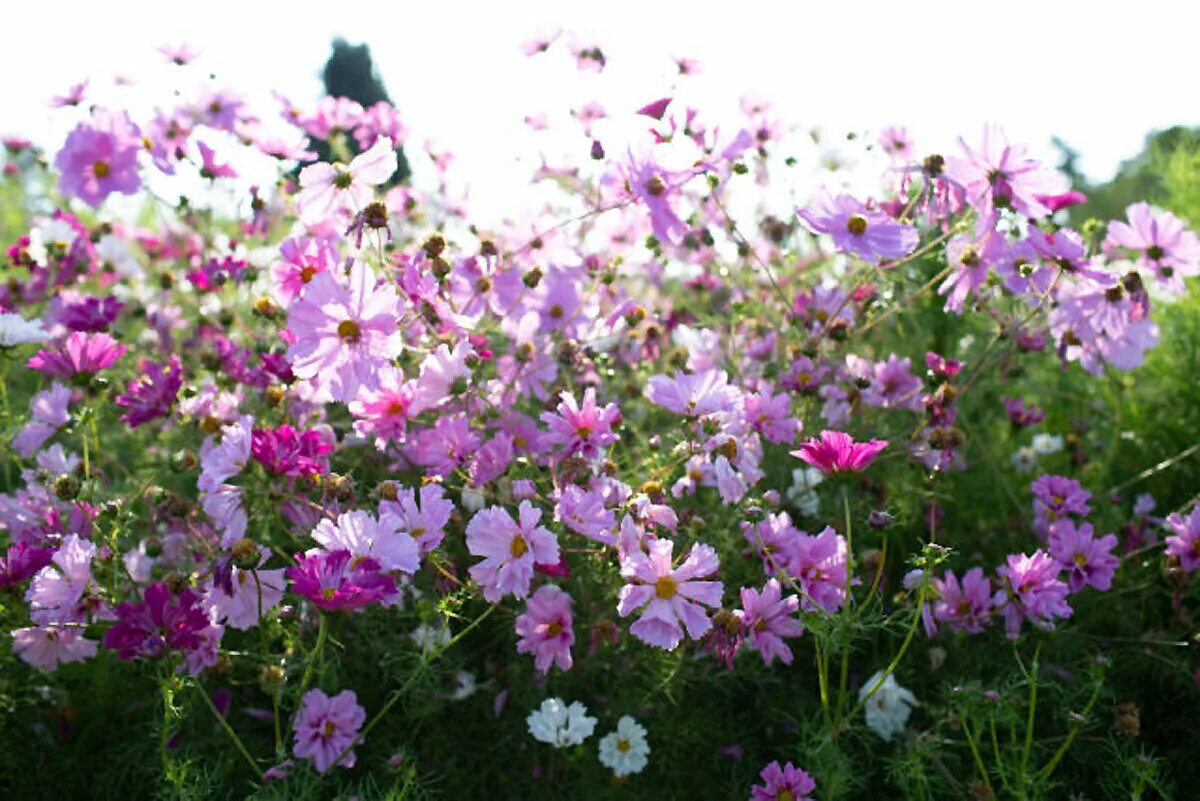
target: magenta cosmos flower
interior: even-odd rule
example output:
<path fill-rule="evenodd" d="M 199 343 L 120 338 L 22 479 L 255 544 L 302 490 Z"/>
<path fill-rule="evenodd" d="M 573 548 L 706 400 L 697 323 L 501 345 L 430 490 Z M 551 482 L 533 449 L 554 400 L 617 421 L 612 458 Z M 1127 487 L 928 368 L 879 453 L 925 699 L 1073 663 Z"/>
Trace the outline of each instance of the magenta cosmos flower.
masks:
<path fill-rule="evenodd" d="M 1179 558 L 1182 569 L 1188 574 L 1200 566 L 1200 504 L 1192 510 L 1189 517 L 1185 519 L 1181 514 L 1175 513 L 1166 518 L 1167 525 L 1174 531 L 1174 535 L 1166 538 L 1167 554 Z"/>
<path fill-rule="evenodd" d="M 60 173 L 60 190 L 64 195 L 77 197 L 96 209 L 111 192 L 135 194 L 141 186 L 137 165 L 138 152 L 143 148 L 143 141 L 139 130 L 124 112 L 113 112 L 99 108 L 94 111 L 90 122 L 80 123 L 70 134 L 55 159 L 55 165 Z"/>
<path fill-rule="evenodd" d="M 932 581 L 937 598 L 933 602 L 932 612 L 937 621 L 944 623 L 954 632 L 981 633 L 990 618 L 992 595 L 991 584 L 981 568 L 975 566 L 964 575 L 961 583 L 952 571 L 947 571 L 942 579 Z"/>
<path fill-rule="evenodd" d="M 1068 518 L 1050 523 L 1048 545 L 1050 553 L 1062 569 L 1067 571 L 1070 592 L 1079 592 L 1086 584 L 1102 591 L 1110 590 L 1114 573 L 1119 565 L 1119 559 L 1111 553 L 1117 544 L 1117 536 L 1110 534 L 1095 539 L 1092 524 L 1084 523 L 1077 526 Z"/>
<path fill-rule="evenodd" d="M 317 223 L 341 213 L 358 213 L 376 198 L 374 187 L 387 181 L 396 170 L 398 161 L 392 141 L 387 137 L 379 137 L 370 149 L 355 157 L 349 165 L 318 163 L 307 166 L 301 172 L 299 178 L 301 189 L 297 199 L 297 207 L 300 219 L 307 224 Z"/>
<path fill-rule="evenodd" d="M 373 389 L 377 386 L 379 372 L 403 350 L 403 339 L 397 328 L 399 314 L 398 297 L 393 287 L 378 284 L 373 269 L 362 263 L 355 263 L 350 270 L 348 285 L 343 285 L 329 272 L 322 272 L 314 277 L 302 297 L 291 306 L 288 313 L 289 330 L 296 337 L 288 352 L 294 374 L 299 378 L 313 380 L 317 387 L 317 400 L 354 401 L 362 388 Z"/>
<path fill-rule="evenodd" d="M 565 671 L 570 669 L 573 663 L 570 649 L 574 642 L 572 599 L 570 595 L 557 586 L 547 585 L 542 587 L 528 599 L 525 612 L 517 617 L 515 627 L 520 639 L 517 644 L 518 653 L 534 655 L 536 669 L 543 673 L 548 672 L 552 664 Z"/>
<path fill-rule="evenodd" d="M 677 648 L 685 632 L 694 640 L 701 639 L 713 626 L 701 604 L 711 607 L 719 607 L 723 588 L 721 582 L 697 579 L 715 574 L 720 566 L 716 551 L 708 545 L 694 544 L 688 556 L 678 568 L 672 568 L 673 540 L 663 539 L 650 542 L 648 554 L 639 550 L 632 551 L 621 564 L 621 574 L 628 582 L 619 593 L 618 612 L 622 618 L 630 615 L 634 610 L 645 607 L 641 617 L 629 628 L 632 634 L 648 644 L 668 650 Z"/>
<path fill-rule="evenodd" d="M 211 624 L 208 613 L 198 604 L 200 597 L 186 588 L 176 596 L 165 584 L 157 583 L 146 588 L 142 603 L 121 603 L 116 611 L 119 622 L 106 631 L 103 641 L 105 647 L 116 651 L 120 659 L 130 661 L 139 658 L 159 658 L 171 651 L 188 651 L 200 649 L 205 643 L 204 635 Z"/>
<path fill-rule="evenodd" d="M 751 790 L 750 801 L 813 801 L 810 795 L 815 789 L 816 783 L 806 771 L 795 767 L 790 761 L 782 767 L 774 760 L 759 773 L 764 784 L 752 786 Z"/>
<path fill-rule="evenodd" d="M 874 439 L 864 443 L 855 442 L 847 433 L 827 430 L 821 432 L 818 438 L 814 438 L 802 444 L 800 450 L 789 452 L 828 475 L 850 472 L 859 472 L 869 466 L 883 449 L 887 448 L 888 442 Z"/>
<path fill-rule="evenodd" d="M 799 599 L 794 594 L 782 599 L 781 586 L 776 579 L 770 578 L 760 592 L 748 586 L 740 589 L 742 608 L 733 613 L 742 623 L 747 642 L 760 653 L 765 664 L 770 664 L 777 656 L 786 666 L 791 664 L 794 656 L 783 639 L 800 636 L 803 632 L 803 625 L 792 616 L 799 610 Z"/>
<path fill-rule="evenodd" d="M 507 593 L 523 599 L 528 595 L 535 564 L 556 565 L 559 560 L 559 547 L 554 534 L 548 529 L 538 524 L 542 513 L 527 501 L 522 501 L 518 510 L 519 523 L 503 507 L 488 507 L 478 512 L 467 525 L 466 534 L 468 550 L 472 555 L 485 557 L 482 561 L 469 569 L 470 577 L 483 586 L 484 597 L 490 602 L 494 603 Z"/>
<path fill-rule="evenodd" d="M 27 367 L 47 375 L 65 378 L 71 378 L 77 375 L 91 375 L 114 364 L 127 349 L 106 333 L 72 332 L 66 340 L 54 348 L 41 350 L 28 360 Z"/>
<path fill-rule="evenodd" d="M 140 362 L 140 375 L 129 386 L 125 393 L 115 398 L 115 403 L 128 410 L 119 418 L 131 428 L 135 428 L 154 419 L 168 416 L 182 386 L 183 376 L 181 363 L 178 355 L 172 354 L 166 364 L 154 363 L 144 359 Z"/>
<path fill-rule="evenodd" d="M 296 555 L 297 565 L 287 568 L 286 577 L 292 581 L 295 592 L 306 597 L 319 608 L 326 611 L 352 611 L 389 598 L 398 592 L 392 578 L 382 573 L 378 561 L 368 557 L 354 557 L 348 549 L 330 553 L 320 552 Z"/>
<path fill-rule="evenodd" d="M 311 759 L 318 772 L 325 773 L 346 750 L 357 741 L 359 731 L 365 720 L 365 710 L 357 701 L 356 694 L 350 690 L 346 690 L 331 698 L 319 689 L 312 689 L 303 696 L 301 708 L 294 723 L 294 756 Z M 355 754 L 351 749 L 337 764 L 349 768 L 355 765 Z"/>
<path fill-rule="evenodd" d="M 1070 618 L 1073 611 L 1066 601 L 1068 586 L 1058 578 L 1060 570 L 1058 563 L 1046 552 L 1039 549 L 1031 555 L 1013 554 L 1008 556 L 1006 565 L 997 569 L 1001 587 L 993 597 L 993 605 L 1005 618 L 1006 632 L 1009 638 L 1016 638 L 1025 619 L 1043 630 L 1053 631 L 1055 618 Z"/>
<path fill-rule="evenodd" d="M 904 256 L 914 251 L 920 235 L 914 227 L 898 223 L 886 214 L 871 210 L 850 195 L 831 196 L 823 188 L 809 208 L 797 210 L 797 214 L 812 232 L 831 235 L 837 248 L 856 255 L 874 264 Z"/>

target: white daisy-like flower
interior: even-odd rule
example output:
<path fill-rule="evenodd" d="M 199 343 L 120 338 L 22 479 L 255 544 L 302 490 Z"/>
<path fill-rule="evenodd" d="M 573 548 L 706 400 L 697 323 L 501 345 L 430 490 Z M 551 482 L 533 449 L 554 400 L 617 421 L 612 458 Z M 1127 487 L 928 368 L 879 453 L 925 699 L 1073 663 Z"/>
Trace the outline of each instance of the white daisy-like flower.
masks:
<path fill-rule="evenodd" d="M 602 764 L 611 769 L 618 778 L 641 772 L 646 766 L 650 749 L 646 736 L 646 730 L 631 717 L 627 715 L 619 719 L 616 730 L 605 735 L 599 742 L 599 758 Z"/>
<path fill-rule="evenodd" d="M 452 637 L 447 625 L 443 623 L 440 627 L 427 624 L 419 624 L 409 635 L 422 651 L 427 654 L 438 650 L 448 645 Z"/>
<path fill-rule="evenodd" d="M 572 702 L 569 706 L 557 697 L 544 700 L 539 709 L 527 715 L 527 725 L 532 736 L 536 739 L 559 748 L 574 746 L 580 744 L 593 733 L 597 722 L 596 718 L 588 716 L 586 707 L 581 702 Z"/>
<path fill-rule="evenodd" d="M 820 502 L 819 496 L 815 490 L 816 486 L 823 482 L 825 476 L 820 470 L 814 467 L 792 469 L 792 483 L 786 492 L 787 499 L 797 508 L 807 515 L 814 517 L 818 515 Z"/>
<path fill-rule="evenodd" d="M 50 338 L 50 334 L 44 329 L 39 321 L 29 321 L 17 314 L 0 313 L 0 347 L 13 347 L 26 344 L 44 342 Z"/>
<path fill-rule="evenodd" d="M 870 677 L 863 685 L 859 693 L 860 701 L 878 685 L 879 685 L 865 705 L 865 717 L 867 725 L 885 741 L 890 741 L 892 736 L 903 731 L 911 712 L 911 708 L 917 704 L 916 698 L 911 691 L 901 686 L 891 673 L 880 685 L 880 678 L 884 672 L 880 671 Z"/>
<path fill-rule="evenodd" d="M 1011 457 L 1012 464 L 1017 471 L 1023 473 L 1030 473 L 1035 469 L 1038 463 L 1038 454 L 1032 447 L 1026 446 L 1022 446 L 1015 451 Z"/>
<path fill-rule="evenodd" d="M 1031 443 L 1032 448 L 1038 455 L 1048 455 L 1062 451 L 1064 442 L 1063 437 L 1044 433 L 1040 433 L 1033 436 Z"/>
<path fill-rule="evenodd" d="M 134 255 L 131 249 L 123 239 L 111 234 L 100 237 L 96 245 L 97 255 L 105 262 L 112 265 L 119 274 L 127 278 L 137 278 L 143 276 L 145 271 Z"/>

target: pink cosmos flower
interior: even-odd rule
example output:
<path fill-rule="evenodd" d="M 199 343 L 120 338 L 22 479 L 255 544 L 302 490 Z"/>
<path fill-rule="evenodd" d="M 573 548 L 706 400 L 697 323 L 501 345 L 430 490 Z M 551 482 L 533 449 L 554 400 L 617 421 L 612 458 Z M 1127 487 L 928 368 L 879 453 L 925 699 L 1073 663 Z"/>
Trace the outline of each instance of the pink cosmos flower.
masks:
<path fill-rule="evenodd" d="M 832 235 L 836 248 L 852 253 L 873 264 L 905 256 L 914 250 L 919 240 L 919 235 L 915 227 L 898 223 L 886 214 L 869 209 L 850 195 L 831 196 L 823 188 L 809 208 L 797 210 L 797 215 L 812 232 Z"/>
<path fill-rule="evenodd" d="M 12 631 L 14 652 L 26 663 L 47 671 L 53 671 L 61 664 L 83 661 L 96 655 L 99 643 L 84 637 L 82 628 L 53 624 L 38 627 L 17 628 Z"/>
<path fill-rule="evenodd" d="M 205 597 L 205 605 L 212 611 L 216 621 L 235 629 L 244 630 L 252 628 L 267 618 L 267 614 L 282 601 L 286 584 L 284 569 L 259 570 L 253 571 L 232 567 L 229 588 L 231 592 L 220 586 L 210 585 Z"/>
<path fill-rule="evenodd" d="M 573 663 L 570 650 L 575 640 L 573 628 L 572 597 L 556 585 L 547 585 L 540 588 L 527 600 L 525 612 L 516 618 L 516 632 L 521 638 L 516 645 L 518 653 L 535 655 L 535 668 L 542 673 L 548 672 L 552 664 L 565 671 L 570 669 Z"/>
<path fill-rule="evenodd" d="M 280 260 L 272 265 L 271 271 L 280 299 L 288 304 L 303 291 L 316 275 L 331 270 L 338 265 L 339 257 L 334 243 L 326 239 L 310 237 L 288 238 L 280 244 Z"/>
<path fill-rule="evenodd" d="M 911 371 L 911 359 L 906 357 L 901 359 L 893 352 L 886 362 L 878 362 L 873 366 L 874 377 L 871 383 L 861 394 L 862 401 L 869 405 L 881 408 L 900 408 L 918 411 L 922 406 L 920 394 L 922 383 Z"/>
<path fill-rule="evenodd" d="M 113 192 L 135 194 L 141 186 L 137 162 L 138 153 L 143 147 L 141 133 L 124 112 L 115 113 L 99 107 L 93 111 L 91 122 L 80 123 L 70 134 L 55 159 L 55 165 L 60 173 L 59 189 L 64 195 L 78 197 L 93 208 L 98 208 L 104 199 Z"/>
<path fill-rule="evenodd" d="M 357 740 L 359 730 L 365 721 L 365 709 L 357 703 L 356 694 L 351 690 L 345 690 L 331 698 L 319 689 L 312 689 L 305 694 L 301 702 L 301 707 L 294 724 L 294 743 L 293 752 L 296 757 L 311 759 L 318 773 L 326 773 L 341 754 Z M 349 768 L 355 765 L 355 753 L 351 750 L 337 764 Z"/>
<path fill-rule="evenodd" d="M 556 565 L 559 560 L 559 547 L 554 534 L 548 529 L 538 524 L 542 513 L 527 501 L 522 501 L 518 509 L 518 521 L 514 521 L 508 511 L 498 506 L 488 507 L 476 513 L 467 526 L 466 535 L 468 550 L 472 555 L 484 557 L 482 561 L 469 568 L 470 577 L 483 586 L 484 596 L 492 604 L 508 593 L 522 599 L 528 595 L 535 564 Z"/>
<path fill-rule="evenodd" d="M 93 374 L 113 365 L 127 349 L 106 333 L 88 333 L 76 331 L 71 333 L 66 340 L 53 349 L 43 349 L 28 360 L 27 367 L 41 372 L 46 375 L 64 378 Z"/>
<path fill-rule="evenodd" d="M 457 468 L 464 467 L 472 461 L 480 447 L 482 440 L 478 433 L 473 429 L 465 415 L 459 414 L 454 416 L 438 416 L 432 428 L 420 432 L 411 448 L 411 458 L 417 463 L 427 467 L 430 473 L 443 477 L 451 475 Z"/>
<path fill-rule="evenodd" d="M 35 575 L 25 596 L 30 606 L 30 617 L 38 624 L 77 622 L 86 620 L 89 612 L 94 611 L 97 603 L 92 590 L 93 577 L 91 570 L 91 563 L 96 552 L 96 546 L 91 542 L 72 533 L 64 538 L 62 544 L 51 558 L 52 566 L 44 566 Z"/>
<path fill-rule="evenodd" d="M 1099 538 L 1094 538 L 1092 524 L 1084 523 L 1077 526 L 1069 519 L 1061 519 L 1050 524 L 1048 545 L 1050 553 L 1062 569 L 1068 571 L 1068 583 L 1072 593 L 1079 592 L 1086 584 L 1104 592 L 1110 589 L 1114 573 L 1119 565 L 1119 559 L 1111 553 L 1117 544 L 1117 537 L 1111 533 Z"/>
<path fill-rule="evenodd" d="M 1004 616 L 1007 636 L 1014 640 L 1019 634 L 1022 623 L 1026 619 L 1039 628 L 1051 632 L 1055 626 L 1055 618 L 1070 618 L 1073 611 L 1066 601 L 1068 586 L 1058 578 L 1060 565 L 1045 551 L 1038 549 L 1032 555 L 1012 554 L 1008 556 L 1006 565 L 997 569 L 1001 587 L 993 597 L 994 607 Z"/>
<path fill-rule="evenodd" d="M 191 62 L 197 57 L 198 53 L 186 42 L 177 46 L 169 45 L 161 46 L 155 49 L 164 56 L 168 62 L 180 66 L 184 66 Z"/>
<path fill-rule="evenodd" d="M 422 485 L 419 491 L 411 487 L 398 489 L 395 500 L 383 500 L 379 506 L 380 525 L 390 527 L 412 539 L 417 545 L 421 555 L 427 554 L 439 545 L 444 536 L 444 530 L 454 510 L 454 504 L 446 499 L 442 485 L 432 483 Z M 419 496 L 419 509 L 417 502 Z"/>
<path fill-rule="evenodd" d="M 617 405 L 610 403 L 602 407 L 597 406 L 595 388 L 588 387 L 581 406 L 572 393 L 564 391 L 560 394 L 561 400 L 554 413 L 545 411 L 540 417 L 550 430 L 542 437 L 543 445 L 563 445 L 565 457 L 578 453 L 592 460 L 600 455 L 601 449 L 617 441 L 618 435 L 612 431 L 612 427 L 621 422 L 621 415 Z"/>
<path fill-rule="evenodd" d="M 297 208 L 300 219 L 307 224 L 318 223 L 340 214 L 353 214 L 365 208 L 375 197 L 374 187 L 387 181 L 397 169 L 398 162 L 392 139 L 381 135 L 367 151 L 355 157 L 348 166 L 320 162 L 307 166 L 301 172 L 299 178 L 301 190 L 297 198 Z"/>
<path fill-rule="evenodd" d="M 287 351 L 297 378 L 313 380 L 317 387 L 316 400 L 354 401 L 362 388 L 374 389 L 379 383 L 379 371 L 403 351 L 403 339 L 397 328 L 400 301 L 392 287 L 378 284 L 374 271 L 364 263 L 357 262 L 351 266 L 348 285 L 343 285 L 328 271 L 315 276 L 302 297 L 292 304 L 288 314 L 289 331 L 296 339 Z"/>
<path fill-rule="evenodd" d="M 754 785 L 751 789 L 750 801 L 812 801 L 811 793 L 815 790 L 816 784 L 809 774 L 787 762 L 782 768 L 777 761 L 773 761 L 760 772 L 763 785 Z"/>
<path fill-rule="evenodd" d="M 1020 428 L 1034 425 L 1041 422 L 1045 415 L 1044 411 L 1032 403 L 1027 403 L 1024 399 L 1004 396 L 1003 403 L 1006 413 L 1014 426 Z"/>
<path fill-rule="evenodd" d="M 990 582 L 981 568 L 975 567 L 968 571 L 960 582 L 953 572 L 948 570 L 942 578 L 932 580 L 936 598 L 933 602 L 933 615 L 936 620 L 944 623 L 952 630 L 958 632 L 980 633 L 990 618 L 992 592 Z"/>
<path fill-rule="evenodd" d="M 252 429 L 250 451 L 252 457 L 264 467 L 268 473 L 274 475 L 298 477 L 324 474 L 329 470 L 327 454 L 333 450 L 333 443 L 329 441 L 330 437 L 318 429 L 298 431 L 292 426 L 286 423 L 275 429 L 257 428 Z"/>
<path fill-rule="evenodd" d="M 788 559 L 786 568 L 800 583 L 804 590 L 802 605 L 807 611 L 815 611 L 814 605 L 831 614 L 841 608 L 846 600 L 848 547 L 844 536 L 838 534 L 832 527 L 828 526 L 815 536 L 800 533 L 793 541 L 790 548 L 785 552 Z"/>
<path fill-rule="evenodd" d="M 571 530 L 607 545 L 615 546 L 616 542 L 614 531 L 616 521 L 614 512 L 606 506 L 603 495 L 599 492 L 582 489 L 576 485 L 570 484 L 563 488 L 555 507 L 554 517 Z"/>
<path fill-rule="evenodd" d="M 828 475 L 862 471 L 871 464 L 881 451 L 887 447 L 888 442 L 874 439 L 864 443 L 855 442 L 847 433 L 826 430 L 821 432 L 819 438 L 814 438 L 802 444 L 799 450 L 789 452 L 794 456 L 819 469 Z"/>
<path fill-rule="evenodd" d="M 728 384 L 728 377 L 724 371 L 714 369 L 688 375 L 677 371 L 673 378 L 663 375 L 654 375 L 648 380 L 645 395 L 652 403 L 687 417 L 701 417 L 716 413 L 733 411 L 742 396 L 737 388 Z"/>
<path fill-rule="evenodd" d="M 335 522 L 325 518 L 318 523 L 310 535 L 329 553 L 347 550 L 356 559 L 368 558 L 377 563 L 382 571 L 398 571 L 411 575 L 419 569 L 419 550 L 416 542 L 411 536 L 401 533 L 394 527 L 395 519 L 385 516 L 378 520 L 368 512 L 359 509 L 339 514 Z"/>
<path fill-rule="evenodd" d="M 70 420 L 69 406 L 73 391 L 56 381 L 50 389 L 37 393 L 31 401 L 31 419 L 13 440 L 13 447 L 22 458 L 27 458 L 40 448 L 60 428 Z"/>
<path fill-rule="evenodd" d="M 368 557 L 354 557 L 349 550 L 338 550 L 331 553 L 320 552 L 296 555 L 296 565 L 287 569 L 286 576 L 293 584 L 293 591 L 307 598 L 318 607 L 326 611 L 352 611 L 388 599 L 398 593 L 393 578 L 382 573 L 379 563 Z"/>
<path fill-rule="evenodd" d="M 985 126 L 979 150 L 971 149 L 960 136 L 959 143 L 964 155 L 960 157 L 950 156 L 945 159 L 945 172 L 948 178 L 965 189 L 968 201 L 978 205 L 982 216 L 988 217 L 1000 208 L 1010 208 L 1030 217 L 1043 217 L 1050 213 L 1050 209 L 1037 197 L 1059 194 L 1067 188 L 1065 179 L 1055 171 L 1026 156 L 1026 145 L 1010 145 L 1004 132 L 1000 126 Z"/>
<path fill-rule="evenodd" d="M 645 204 L 650 213 L 651 228 L 656 239 L 663 244 L 678 244 L 682 241 L 687 228 L 671 205 L 672 198 L 679 194 L 680 189 L 694 174 L 690 172 L 673 172 L 665 170 L 648 157 L 638 161 L 630 151 L 627 167 L 627 187 L 635 198 Z"/>
<path fill-rule="evenodd" d="M 221 163 L 217 161 L 215 151 L 204 142 L 197 140 L 196 144 L 201 155 L 202 163 L 200 167 L 200 176 L 212 180 L 219 177 L 237 177 L 238 173 L 227 163 Z"/>
<path fill-rule="evenodd" d="M 756 393 L 748 393 L 743 396 L 744 405 L 743 412 L 746 421 L 752 429 L 762 435 L 765 440 L 776 444 L 791 443 L 802 424 L 791 415 L 791 397 L 787 393 L 773 394 L 769 385 Z"/>
<path fill-rule="evenodd" d="M 16 585 L 28 579 L 50 564 L 55 553 L 54 549 L 37 547 L 29 542 L 20 542 L 9 546 L 5 555 L 0 556 L 0 589 Z"/>
<path fill-rule="evenodd" d="M 630 628 L 630 632 L 647 644 L 667 650 L 674 650 L 683 638 L 684 629 L 693 640 L 698 640 L 711 629 L 712 623 L 701 605 L 716 607 L 721 604 L 722 582 L 697 579 L 715 574 L 720 566 L 715 549 L 703 544 L 694 544 L 686 559 L 678 568 L 672 568 L 673 541 L 668 539 L 650 541 L 648 553 L 639 549 L 628 553 L 621 565 L 621 575 L 629 582 L 620 590 L 618 608 L 620 617 L 626 617 L 637 609 L 645 607 L 640 617 Z"/>
<path fill-rule="evenodd" d="M 1200 240 L 1195 233 L 1187 229 L 1184 222 L 1166 210 L 1155 213 L 1146 202 L 1132 204 L 1126 211 L 1129 222 L 1110 221 L 1106 244 L 1138 252 L 1138 265 L 1154 271 L 1159 281 L 1169 288 L 1180 290 L 1184 288 L 1182 278 L 1200 275 Z"/>
<path fill-rule="evenodd" d="M 914 160 L 915 154 L 914 144 L 905 127 L 893 126 L 888 126 L 881 131 L 879 142 L 880 146 L 889 156 L 893 162 L 909 163 Z"/>
<path fill-rule="evenodd" d="M 1181 514 L 1176 513 L 1169 515 L 1166 519 L 1167 524 L 1175 534 L 1166 538 L 1167 554 L 1178 558 L 1182 569 L 1189 574 L 1200 566 L 1200 504 L 1192 510 L 1189 517 L 1185 519 Z"/>
<path fill-rule="evenodd" d="M 784 638 L 797 637 L 803 633 L 803 626 L 794 616 L 800 605 L 799 598 L 794 594 L 782 599 L 781 586 L 776 579 L 770 578 L 760 592 L 749 586 L 741 588 L 740 593 L 743 608 L 734 612 L 744 629 L 747 643 L 760 652 L 765 664 L 770 664 L 777 657 L 786 665 L 791 665 L 793 658 L 792 652 L 784 642 Z"/>
<path fill-rule="evenodd" d="M 361 388 L 356 399 L 349 404 L 349 410 L 355 418 L 354 429 L 360 435 L 373 439 L 376 448 L 381 451 L 385 449 L 389 441 L 403 442 L 408 421 L 424 409 L 424 401 L 415 382 L 405 380 L 403 374 L 399 369 L 389 365 L 380 370 L 377 388 Z"/>

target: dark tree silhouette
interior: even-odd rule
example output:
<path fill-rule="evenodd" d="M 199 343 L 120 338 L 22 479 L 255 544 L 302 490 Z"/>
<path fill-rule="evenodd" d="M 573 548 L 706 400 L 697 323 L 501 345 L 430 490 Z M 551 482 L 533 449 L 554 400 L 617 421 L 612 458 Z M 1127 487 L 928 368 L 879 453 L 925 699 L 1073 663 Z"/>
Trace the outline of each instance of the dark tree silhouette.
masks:
<path fill-rule="evenodd" d="M 327 96 L 343 97 L 356 101 L 366 109 L 379 101 L 392 102 L 381 79 L 376 70 L 367 44 L 352 45 L 339 37 L 332 42 L 332 51 L 321 72 Z M 402 147 L 397 147 L 398 168 L 386 185 L 390 187 L 407 180 L 412 173 Z M 326 142 L 314 142 L 314 147 L 324 161 L 330 160 L 331 154 Z M 360 151 L 352 137 L 348 138 L 347 144 L 353 154 Z"/>

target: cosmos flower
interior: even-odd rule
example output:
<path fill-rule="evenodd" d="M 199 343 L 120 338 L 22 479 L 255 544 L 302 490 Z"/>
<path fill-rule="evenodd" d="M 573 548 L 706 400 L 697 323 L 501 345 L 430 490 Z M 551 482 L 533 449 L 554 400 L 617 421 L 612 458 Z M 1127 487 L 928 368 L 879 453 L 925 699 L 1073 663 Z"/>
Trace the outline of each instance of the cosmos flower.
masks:
<path fill-rule="evenodd" d="M 353 158 L 349 165 L 333 164 L 321 162 L 307 166 L 300 173 L 299 180 L 301 189 L 297 199 L 297 209 L 301 220 L 308 224 L 313 224 L 341 214 L 352 214 L 362 210 L 376 197 L 374 187 L 387 181 L 397 169 L 398 161 L 392 140 L 381 135 L 368 150 Z"/>
<path fill-rule="evenodd" d="M 719 565 L 717 554 L 712 547 L 698 543 L 693 545 L 687 557 L 677 569 L 672 567 L 673 540 L 661 539 L 649 543 L 648 553 L 638 550 L 629 553 L 621 565 L 621 575 L 628 582 L 619 593 L 618 614 L 624 618 L 639 608 L 645 607 L 640 617 L 629 629 L 632 634 L 648 644 L 667 650 L 674 650 L 683 638 L 685 627 L 688 636 L 697 641 L 711 629 L 712 623 L 702 606 L 719 607 L 722 591 L 721 581 L 699 580 L 717 572 Z"/>
<path fill-rule="evenodd" d="M 760 772 L 761 785 L 754 785 L 751 789 L 750 801 L 812 801 L 811 793 L 815 791 L 816 783 L 808 773 L 788 762 L 781 767 L 778 761 L 773 761 Z"/>
<path fill-rule="evenodd" d="M 55 165 L 60 174 L 59 187 L 63 195 L 78 197 L 93 208 L 97 208 L 110 193 L 134 194 L 141 188 L 141 182 L 138 172 L 137 157 L 143 146 L 141 133 L 125 113 L 98 108 L 93 110 L 91 119 L 76 126 L 55 158 Z"/>
<path fill-rule="evenodd" d="M 471 577 L 482 585 L 486 599 L 494 604 L 507 593 L 523 599 L 528 594 L 535 564 L 554 565 L 559 561 L 559 547 L 554 534 L 548 529 L 538 524 L 542 513 L 527 501 L 521 501 L 518 511 L 518 521 L 514 521 L 509 512 L 501 507 L 490 507 L 477 512 L 467 525 L 466 536 L 469 553 L 485 558 L 468 569 Z"/>
<path fill-rule="evenodd" d="M 599 742 L 599 757 L 601 764 L 611 769 L 618 778 L 642 772 L 647 764 L 650 751 L 645 728 L 629 715 L 624 715 L 618 721 L 616 730 L 608 733 Z"/>
<path fill-rule="evenodd" d="M 862 471 L 871 464 L 881 451 L 887 447 L 888 441 L 874 440 L 863 443 L 855 442 L 849 435 L 842 432 L 826 430 L 820 433 L 819 438 L 814 438 L 802 444 L 799 450 L 789 452 L 794 456 L 819 469 L 827 475 Z"/>
<path fill-rule="evenodd" d="M 341 754 L 357 740 L 359 731 L 365 721 L 365 710 L 357 701 L 357 697 L 353 690 L 345 690 L 331 698 L 319 689 L 312 689 L 305 693 L 294 723 L 294 738 L 293 753 L 296 757 L 311 759 L 318 773 L 326 773 Z M 343 767 L 354 767 L 355 755 L 351 749 L 337 764 Z"/>
<path fill-rule="evenodd" d="M 587 708 L 581 702 L 573 702 L 568 705 L 559 698 L 550 698 L 543 701 L 539 709 L 532 712 L 525 718 L 530 733 L 535 739 L 558 748 L 564 748 L 578 745 L 588 738 L 594 731 L 597 719 L 587 715 Z"/>
<path fill-rule="evenodd" d="M 912 692 L 898 684 L 894 675 L 889 673 L 886 679 L 883 679 L 883 670 L 872 675 L 862 686 L 859 693 L 860 702 L 870 694 L 864 708 L 864 714 L 867 726 L 885 741 L 890 741 L 893 736 L 903 731 L 911 713 L 911 709 L 917 702 Z"/>
<path fill-rule="evenodd" d="M 742 625 L 747 643 L 760 652 L 764 663 L 769 665 L 777 657 L 786 665 L 791 665 L 793 657 L 792 652 L 784 642 L 784 638 L 799 637 L 803 632 L 803 626 L 794 616 L 800 606 L 799 598 L 793 594 L 782 599 L 781 586 L 775 578 L 770 578 L 760 592 L 751 587 L 744 587 L 740 590 L 742 609 L 733 612 Z"/>
<path fill-rule="evenodd" d="M 46 375 L 69 379 L 79 375 L 92 375 L 114 364 L 126 350 L 126 346 L 119 343 L 106 333 L 72 332 L 61 344 L 52 349 L 43 349 L 29 359 L 27 366 Z"/>
<path fill-rule="evenodd" d="M 831 235 L 837 248 L 853 254 L 873 264 L 902 257 L 912 252 L 919 241 L 919 234 L 913 226 L 898 223 L 886 214 L 871 210 L 849 195 L 830 196 L 827 191 L 821 190 L 809 208 L 797 210 L 797 215 L 813 233 Z"/>
<path fill-rule="evenodd" d="M 515 623 L 516 631 L 520 638 L 517 644 L 518 653 L 534 655 L 536 669 L 545 674 L 553 664 L 562 670 L 570 670 L 572 666 L 571 648 L 575 639 L 571 609 L 572 601 L 571 596 L 557 586 L 547 585 L 540 588 L 527 600 L 525 612 L 518 616 Z"/>

